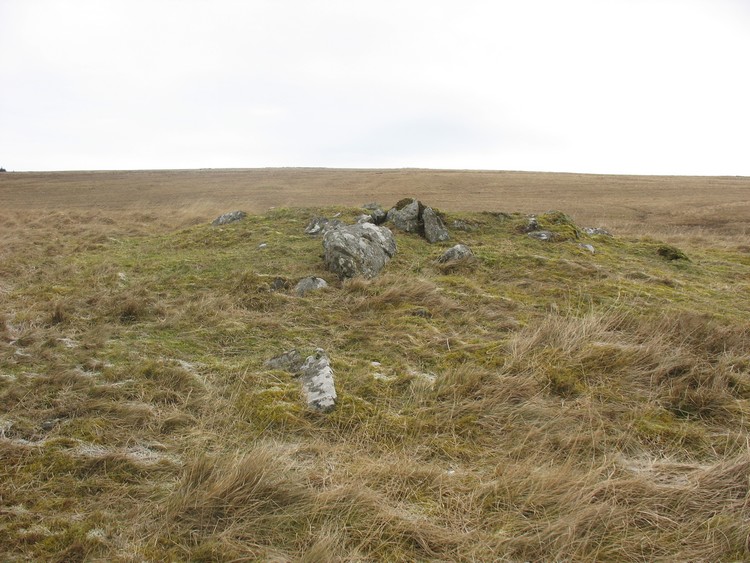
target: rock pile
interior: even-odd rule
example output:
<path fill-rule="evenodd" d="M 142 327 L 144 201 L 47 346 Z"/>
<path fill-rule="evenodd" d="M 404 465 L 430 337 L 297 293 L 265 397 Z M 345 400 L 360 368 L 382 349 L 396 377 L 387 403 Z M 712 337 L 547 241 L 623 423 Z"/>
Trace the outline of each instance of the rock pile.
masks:
<path fill-rule="evenodd" d="M 426 206 L 418 200 L 412 198 L 402 200 L 395 205 L 386 215 L 386 219 L 393 222 L 395 227 L 403 231 L 411 233 L 417 233 L 424 236 L 430 243 L 441 242 L 449 239 L 450 236 L 446 227 L 440 216 L 431 208 Z"/>

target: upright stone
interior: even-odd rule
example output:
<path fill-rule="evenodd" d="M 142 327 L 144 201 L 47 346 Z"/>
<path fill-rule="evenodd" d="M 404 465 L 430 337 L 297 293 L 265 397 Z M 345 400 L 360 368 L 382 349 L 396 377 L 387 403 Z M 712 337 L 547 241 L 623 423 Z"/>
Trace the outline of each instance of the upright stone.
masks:
<path fill-rule="evenodd" d="M 414 233 L 418 233 L 420 229 L 420 202 L 414 198 L 412 202 L 399 209 L 394 208 L 389 211 L 388 218 L 393 221 L 394 225 L 399 229 L 406 232 Z"/>
<path fill-rule="evenodd" d="M 422 217 L 424 225 L 424 230 L 425 238 L 431 243 L 440 242 L 448 240 L 450 237 L 443 221 L 432 208 L 427 207 L 423 210 Z"/>

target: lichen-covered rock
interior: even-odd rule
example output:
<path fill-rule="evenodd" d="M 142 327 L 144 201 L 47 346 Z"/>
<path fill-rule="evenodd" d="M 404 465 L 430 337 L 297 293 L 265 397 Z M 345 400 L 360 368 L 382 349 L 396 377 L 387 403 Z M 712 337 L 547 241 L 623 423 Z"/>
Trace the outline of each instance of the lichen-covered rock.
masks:
<path fill-rule="evenodd" d="M 607 230 L 603 228 L 599 227 L 583 227 L 581 230 L 588 235 L 598 235 L 612 237 L 613 235 Z"/>
<path fill-rule="evenodd" d="M 328 218 L 320 216 L 313 216 L 310 220 L 304 231 L 307 235 L 318 235 L 323 234 L 329 222 Z"/>
<path fill-rule="evenodd" d="M 462 244 L 457 244 L 444 252 L 437 260 L 438 263 L 444 263 L 467 259 L 472 258 L 474 255 L 470 248 Z"/>
<path fill-rule="evenodd" d="M 301 380 L 302 388 L 308 407 L 321 412 L 330 412 L 335 406 L 337 398 L 334 379 L 334 375 L 329 359 L 324 350 L 318 348 L 314 355 L 308 356 L 301 368 Z"/>
<path fill-rule="evenodd" d="M 327 268 L 342 278 L 349 278 L 362 275 L 367 278 L 371 278 L 377 275 L 396 252 L 396 242 L 390 230 L 370 223 L 363 223 L 354 225 L 344 226 L 326 232 L 323 239 L 324 257 Z"/>
<path fill-rule="evenodd" d="M 303 361 L 300 354 L 296 349 L 292 349 L 266 361 L 265 366 L 270 369 L 274 369 L 287 371 L 291 373 L 299 373 L 303 365 Z"/>
<path fill-rule="evenodd" d="M 323 279 L 318 277 L 311 276 L 302 279 L 297 283 L 295 287 L 295 291 L 298 296 L 303 296 L 308 292 L 322 289 L 328 286 L 327 282 Z"/>
<path fill-rule="evenodd" d="M 243 211 L 238 210 L 230 212 L 221 215 L 215 219 L 211 224 L 213 226 L 218 226 L 227 224 L 235 222 L 245 218 L 248 215 Z"/>
<path fill-rule="evenodd" d="M 379 225 L 383 224 L 387 218 L 387 213 L 383 209 L 380 208 L 371 210 L 370 215 L 374 224 Z"/>
<path fill-rule="evenodd" d="M 553 232 L 544 230 L 529 232 L 528 236 L 535 239 L 543 241 L 551 241 L 555 238 L 555 234 Z"/>
<path fill-rule="evenodd" d="M 579 247 L 590 252 L 591 254 L 595 254 L 595 248 L 593 245 L 586 243 L 581 243 L 580 242 Z"/>
<path fill-rule="evenodd" d="M 413 233 L 419 233 L 421 224 L 420 219 L 420 202 L 414 198 L 411 202 L 400 208 L 394 207 L 387 213 L 387 218 L 392 221 L 397 228 L 403 231 Z"/>
<path fill-rule="evenodd" d="M 422 214 L 422 219 L 424 227 L 424 234 L 429 243 L 441 242 L 449 239 L 450 237 L 443 221 L 431 207 L 425 207 Z"/>

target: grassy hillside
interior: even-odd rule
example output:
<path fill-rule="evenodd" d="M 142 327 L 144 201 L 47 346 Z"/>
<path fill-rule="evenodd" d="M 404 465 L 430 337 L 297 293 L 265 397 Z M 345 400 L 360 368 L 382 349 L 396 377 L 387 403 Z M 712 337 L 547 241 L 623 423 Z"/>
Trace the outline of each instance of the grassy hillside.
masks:
<path fill-rule="evenodd" d="M 468 230 L 451 229 L 452 241 L 431 245 L 418 236 L 395 232 L 399 252 L 377 279 L 340 282 L 323 268 L 321 240 L 302 233 L 311 214 L 341 215 L 351 222 L 360 209 L 331 207 L 320 209 L 277 209 L 219 228 L 203 223 L 156 229 L 148 216 L 131 216 L 127 225 L 94 213 L 43 214 L 4 232 L 0 277 L 0 547 L 3 559 L 140 561 L 565 560 L 740 560 L 749 558 L 750 256 L 742 245 L 683 243 L 681 259 L 664 242 L 652 238 L 588 236 L 563 214 L 540 214 L 539 221 L 559 235 L 555 242 L 536 241 L 523 234 L 526 216 L 500 213 L 446 213 L 447 226 L 460 219 Z M 293 375 L 264 367 L 268 359 L 293 347 L 307 354 L 324 347 L 335 370 L 339 404 L 329 415 L 308 411 Z M 438 265 L 435 258 L 458 241 L 471 246 L 477 259 L 467 263 Z M 327 279 L 330 288 L 299 297 L 287 288 L 309 274 Z"/>

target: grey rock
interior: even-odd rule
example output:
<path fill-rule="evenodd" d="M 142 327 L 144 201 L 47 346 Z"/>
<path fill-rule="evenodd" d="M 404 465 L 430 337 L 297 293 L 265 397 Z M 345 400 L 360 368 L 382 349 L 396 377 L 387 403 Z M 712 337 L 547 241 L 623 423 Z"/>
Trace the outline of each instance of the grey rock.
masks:
<path fill-rule="evenodd" d="M 266 243 L 260 243 L 257 248 L 260 249 L 264 249 L 268 247 L 268 244 Z"/>
<path fill-rule="evenodd" d="M 371 278 L 377 275 L 396 252 L 396 243 L 392 233 L 388 228 L 374 225 L 370 223 L 364 223 L 340 227 L 326 232 L 323 239 L 324 257 L 327 268 L 342 278 L 349 278 L 361 275 L 367 278 Z"/>
<path fill-rule="evenodd" d="M 527 224 L 524 228 L 523 231 L 527 233 L 530 233 L 538 230 L 539 228 L 539 224 L 537 218 L 534 216 L 530 216 L 528 219 Z"/>
<path fill-rule="evenodd" d="M 603 228 L 597 227 L 583 227 L 581 230 L 588 235 L 599 235 L 611 237 L 613 236 L 609 231 Z"/>
<path fill-rule="evenodd" d="M 391 209 L 387 214 L 387 218 L 392 221 L 397 228 L 405 232 L 416 233 L 420 232 L 420 202 L 417 200 L 411 200 L 413 201 L 399 210 L 395 208 Z"/>
<path fill-rule="evenodd" d="M 318 348 L 314 355 L 309 356 L 301 368 L 302 374 L 301 378 L 302 390 L 309 407 L 319 412 L 330 412 L 335 406 L 337 398 L 333 371 L 330 365 L 330 361 L 324 350 Z"/>
<path fill-rule="evenodd" d="M 450 238 L 449 234 L 442 219 L 435 213 L 433 209 L 429 207 L 425 207 L 422 214 L 422 218 L 424 226 L 424 230 L 425 238 L 431 243 L 446 241 Z"/>
<path fill-rule="evenodd" d="M 452 228 L 460 231 L 469 232 L 474 231 L 475 227 L 465 221 L 461 220 L 454 220 L 452 224 Z"/>
<path fill-rule="evenodd" d="M 324 233 L 325 229 L 329 222 L 328 218 L 320 216 L 313 216 L 310 220 L 304 231 L 307 235 L 319 235 Z"/>
<path fill-rule="evenodd" d="M 240 220 L 246 217 L 248 215 L 243 211 L 238 210 L 227 213 L 221 215 L 214 220 L 211 224 L 213 226 L 218 226 L 227 224 L 235 222 Z"/>
<path fill-rule="evenodd" d="M 369 214 L 361 214 L 356 218 L 356 222 L 360 224 L 365 223 L 374 223 L 372 216 Z"/>
<path fill-rule="evenodd" d="M 470 248 L 462 244 L 457 244 L 444 252 L 438 259 L 438 263 L 443 263 L 461 260 L 470 258 L 474 256 Z"/>
<path fill-rule="evenodd" d="M 273 280 L 269 285 L 270 290 L 275 292 L 276 291 L 286 290 L 290 288 L 290 284 L 289 281 L 282 277 L 277 276 Z"/>
<path fill-rule="evenodd" d="M 538 231 L 528 232 L 528 236 L 535 239 L 543 241 L 552 241 L 555 235 L 551 231 L 542 231 Z"/>
<path fill-rule="evenodd" d="M 297 283 L 295 287 L 295 291 L 298 296 L 304 296 L 307 292 L 313 291 L 325 288 L 329 285 L 327 283 L 324 279 L 317 277 L 311 276 L 302 279 Z"/>
<path fill-rule="evenodd" d="M 382 209 L 377 208 L 371 211 L 370 215 L 372 219 L 372 223 L 379 225 L 383 224 L 387 218 L 387 213 Z"/>
<path fill-rule="evenodd" d="M 584 243 L 579 243 L 579 247 L 590 252 L 591 254 L 595 254 L 595 249 L 593 245 Z"/>
<path fill-rule="evenodd" d="M 303 363 L 303 361 L 300 354 L 295 348 L 272 358 L 265 363 L 265 366 L 270 369 L 274 369 L 287 371 L 291 373 L 300 373 Z"/>

